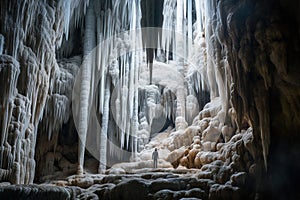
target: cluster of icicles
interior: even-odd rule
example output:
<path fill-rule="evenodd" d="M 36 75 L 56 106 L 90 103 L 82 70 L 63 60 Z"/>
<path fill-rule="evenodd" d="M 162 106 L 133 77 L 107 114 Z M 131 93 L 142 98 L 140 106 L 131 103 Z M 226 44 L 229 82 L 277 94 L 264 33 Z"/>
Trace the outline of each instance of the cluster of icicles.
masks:
<path fill-rule="evenodd" d="M 210 8 L 213 8 L 213 1 L 191 0 L 164 0 L 162 34 L 159 35 L 157 57 L 165 56 L 164 64 L 176 67 L 184 78 L 186 86 L 182 86 L 170 92 L 167 85 L 162 85 L 163 93 L 159 87 L 142 84 L 146 82 L 142 74 L 149 71 L 145 62 L 145 51 L 140 51 L 142 43 L 142 31 L 128 32 L 123 32 L 141 29 L 141 0 L 127 1 L 112 1 L 110 6 L 104 7 L 98 0 L 91 0 L 87 8 L 85 18 L 85 28 L 83 45 L 84 49 L 84 59 L 81 69 L 79 88 L 80 92 L 77 113 L 77 127 L 80 137 L 78 158 L 79 162 L 78 172 L 83 173 L 84 155 L 88 133 L 95 130 L 91 125 L 90 111 L 96 110 L 102 125 L 97 127 L 97 153 L 100 163 L 98 171 L 101 173 L 105 171 L 107 163 L 107 149 L 109 149 L 109 155 L 117 154 L 121 157 L 120 153 L 123 149 L 136 154 L 143 142 L 149 140 L 153 119 L 161 116 L 161 112 L 157 112 L 157 105 L 162 102 L 163 113 L 166 118 L 172 119 L 174 123 L 187 124 L 183 126 L 177 124 L 175 128 L 185 128 L 200 110 L 195 95 L 205 90 L 210 91 L 211 97 L 221 96 L 224 101 L 223 109 L 227 111 L 227 93 L 224 84 L 226 82 L 218 71 L 218 61 L 212 57 L 213 51 L 209 41 L 212 35 L 210 13 Z M 107 141 L 115 135 L 114 143 Z M 197 13 L 195 18 L 192 14 L 194 9 Z M 113 117 L 114 125 L 109 125 Z M 194 114 L 191 114 L 190 110 L 194 108 Z M 129 51 L 135 48 L 139 51 Z M 168 59 L 172 54 L 172 60 Z"/>

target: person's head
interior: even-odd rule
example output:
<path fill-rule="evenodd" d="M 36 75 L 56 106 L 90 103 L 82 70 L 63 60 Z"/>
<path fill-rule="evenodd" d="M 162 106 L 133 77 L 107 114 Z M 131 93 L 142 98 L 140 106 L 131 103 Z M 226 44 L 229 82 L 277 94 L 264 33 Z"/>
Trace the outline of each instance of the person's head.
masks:
<path fill-rule="evenodd" d="M 155 148 L 155 151 L 157 151 L 157 148 Z"/>

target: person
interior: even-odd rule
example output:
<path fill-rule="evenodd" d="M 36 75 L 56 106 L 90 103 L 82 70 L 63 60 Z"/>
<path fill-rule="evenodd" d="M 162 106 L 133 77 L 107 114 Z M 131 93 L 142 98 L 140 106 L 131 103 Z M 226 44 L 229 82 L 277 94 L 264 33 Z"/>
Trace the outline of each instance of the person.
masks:
<path fill-rule="evenodd" d="M 154 162 L 154 168 L 157 168 L 157 164 L 158 154 L 157 148 L 155 148 L 154 152 L 152 154 L 152 158 Z"/>

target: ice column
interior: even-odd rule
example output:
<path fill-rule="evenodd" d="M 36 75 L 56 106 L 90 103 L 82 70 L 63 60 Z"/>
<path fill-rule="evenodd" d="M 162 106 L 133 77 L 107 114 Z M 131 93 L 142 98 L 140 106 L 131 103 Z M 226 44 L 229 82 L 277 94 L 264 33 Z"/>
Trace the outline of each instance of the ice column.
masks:
<path fill-rule="evenodd" d="M 79 121 L 78 132 L 80 139 L 79 138 L 78 156 L 79 164 L 78 169 L 78 173 L 81 174 L 83 173 L 84 155 L 85 150 L 88 120 L 89 120 L 89 105 L 90 97 L 91 93 L 89 92 L 94 88 L 91 88 L 92 70 L 93 65 L 94 67 L 94 61 L 88 55 L 92 50 L 95 46 L 95 17 L 93 9 L 92 1 L 90 6 L 87 9 L 85 28 L 84 45 L 84 55 L 86 59 L 84 59 L 84 63 L 82 65 L 80 89 L 80 100 Z"/>
<path fill-rule="evenodd" d="M 96 57 L 97 73 L 102 74 L 99 83 L 99 89 L 96 90 L 99 101 L 97 112 L 102 115 L 102 126 L 100 134 L 100 158 L 99 173 L 104 172 L 107 163 L 106 152 L 108 147 L 107 138 L 113 138 L 107 134 L 112 131 L 117 133 L 116 140 L 119 144 L 113 145 L 109 144 L 110 153 L 121 152 L 120 149 L 125 149 L 137 152 L 137 142 L 138 104 L 138 66 L 140 65 L 141 57 L 140 52 L 128 52 L 130 49 L 141 48 L 141 38 L 140 31 L 133 31 L 140 27 L 141 12 L 140 7 L 140 0 L 129 1 L 125 0 L 123 1 L 113 1 L 110 9 L 107 4 L 102 6 L 100 1 L 95 1 L 94 11 L 97 16 L 96 26 L 97 28 L 97 41 L 99 45 L 96 51 Z M 115 130 L 108 131 L 109 127 L 109 121 L 114 116 L 115 124 Z M 116 99 L 111 102 L 114 108 L 115 115 L 110 117 L 111 112 L 110 101 L 111 97 Z M 131 30 L 130 34 L 123 31 Z M 110 93 L 115 92 L 114 96 Z"/>
<path fill-rule="evenodd" d="M 110 93 L 110 76 L 106 76 L 106 82 L 104 96 L 104 104 L 102 122 L 102 126 L 100 136 L 100 160 L 98 172 L 100 173 L 104 173 L 106 169 L 107 158 L 106 153 L 107 155 L 107 135 L 108 129 L 109 115 L 109 111 Z"/>

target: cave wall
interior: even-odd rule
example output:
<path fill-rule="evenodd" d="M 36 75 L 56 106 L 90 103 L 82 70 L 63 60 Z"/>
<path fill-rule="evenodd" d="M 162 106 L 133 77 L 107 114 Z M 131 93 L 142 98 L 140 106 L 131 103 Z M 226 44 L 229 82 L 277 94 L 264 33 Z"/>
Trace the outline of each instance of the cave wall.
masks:
<path fill-rule="evenodd" d="M 300 75 L 299 62 L 299 30 L 299 18 L 295 10 L 299 9 L 299 3 L 292 1 L 285 2 L 281 1 L 244 1 L 214 1 L 216 10 L 213 14 L 213 19 L 212 23 L 217 34 L 217 43 L 214 44 L 217 49 L 222 49 L 221 55 L 227 57 L 230 66 L 228 69 L 233 81 L 229 81 L 231 92 L 230 100 L 236 111 L 238 124 L 240 128 L 247 124 L 253 127 L 257 150 L 262 153 L 256 156 L 263 158 L 267 177 L 266 180 L 268 184 L 264 184 L 264 192 L 275 198 L 282 198 L 297 193 L 295 185 L 299 172 L 299 132 L 300 128 L 299 113 L 299 79 Z M 288 192 L 283 194 L 279 189 L 283 189 Z"/>
<path fill-rule="evenodd" d="M 87 2 L 79 1 L 17 1 L 2 1 L 0 13 L 1 17 L 0 25 L 1 45 L 1 66 L 0 70 L 1 78 L 1 111 L 0 118 L 1 142 L 0 157 L 1 181 L 8 181 L 12 183 L 25 184 L 32 183 L 34 178 L 36 163 L 35 158 L 37 135 L 47 135 L 48 139 L 51 139 L 52 132 L 57 131 L 59 127 L 69 118 L 70 91 L 66 91 L 72 86 L 72 80 L 76 70 L 65 67 L 60 68 L 56 58 L 56 51 L 61 45 L 64 38 L 68 38 L 68 30 L 81 20 L 75 14 L 81 15 Z M 44 116 L 50 117 L 44 123 L 40 123 Z M 42 126 L 39 132 L 38 126 Z M 77 9 L 75 13 L 73 13 L 76 7 Z"/>

